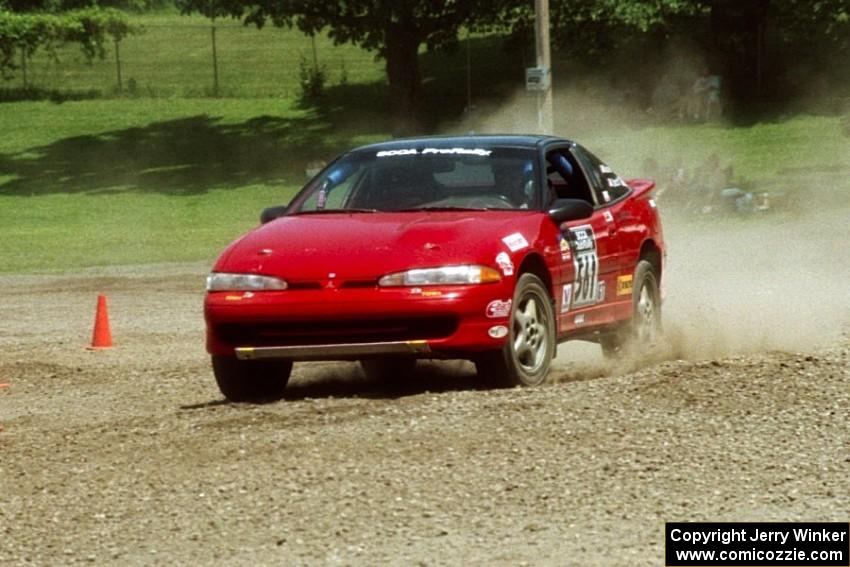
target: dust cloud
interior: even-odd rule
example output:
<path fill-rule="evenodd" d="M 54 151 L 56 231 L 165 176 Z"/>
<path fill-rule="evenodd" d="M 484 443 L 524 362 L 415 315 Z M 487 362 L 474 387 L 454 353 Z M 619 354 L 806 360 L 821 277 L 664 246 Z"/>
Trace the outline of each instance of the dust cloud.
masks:
<path fill-rule="evenodd" d="M 850 238 L 850 208 L 843 206 L 832 210 L 808 210 L 796 215 L 704 222 L 696 222 L 672 212 L 664 216 L 668 255 L 664 286 L 666 297 L 664 308 L 666 335 L 672 355 L 678 358 L 705 358 L 734 353 L 776 349 L 798 351 L 825 345 L 838 339 L 850 323 L 850 264 L 846 248 Z"/>
<path fill-rule="evenodd" d="M 659 350 L 661 358 L 697 360 L 770 350 L 801 351 L 833 343 L 850 329 L 850 206 L 847 164 L 839 164 L 833 172 L 817 171 L 817 183 L 802 179 L 793 195 L 785 195 L 784 206 L 746 216 L 728 212 L 705 215 L 682 210 L 669 193 L 658 197 L 668 254 L 663 278 L 665 342 Z M 555 101 L 555 133 L 579 141 L 598 153 L 626 177 L 648 177 L 640 169 L 648 147 L 658 151 L 674 147 L 682 139 L 674 124 L 638 108 L 611 91 L 559 89 Z M 499 107 L 483 107 L 460 123 L 445 125 L 445 132 L 526 133 L 538 131 L 535 98 L 522 91 Z M 618 370 L 603 362 L 597 345 L 566 344 L 559 347 L 559 361 L 577 370 L 580 378 Z M 718 149 L 694 138 L 683 151 L 692 156 L 707 157 Z M 724 163 L 733 163 L 740 148 L 730 143 L 721 156 Z M 676 139 L 658 140 L 665 135 L 665 124 Z M 750 172 L 738 170 L 735 175 L 748 178 Z M 834 155 L 837 148 L 825 148 Z"/>

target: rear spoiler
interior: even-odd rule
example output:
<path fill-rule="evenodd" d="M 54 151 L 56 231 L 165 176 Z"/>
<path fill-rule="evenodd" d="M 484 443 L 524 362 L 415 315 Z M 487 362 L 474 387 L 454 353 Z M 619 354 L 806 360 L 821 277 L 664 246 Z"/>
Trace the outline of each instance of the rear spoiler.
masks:
<path fill-rule="evenodd" d="M 652 190 L 656 187 L 655 181 L 650 179 L 642 179 L 630 179 L 625 181 L 627 185 L 633 189 L 635 198 L 639 198 L 642 196 L 648 196 Z"/>

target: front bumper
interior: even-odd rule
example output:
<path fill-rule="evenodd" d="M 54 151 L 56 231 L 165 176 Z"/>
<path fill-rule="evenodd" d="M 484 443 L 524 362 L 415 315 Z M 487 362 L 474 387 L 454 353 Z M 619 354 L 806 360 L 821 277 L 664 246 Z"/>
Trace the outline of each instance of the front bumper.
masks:
<path fill-rule="evenodd" d="M 236 356 L 241 359 L 280 358 L 295 360 L 346 360 L 385 355 L 404 355 L 428 358 L 452 358 L 501 347 L 506 338 L 493 338 L 491 330 L 495 327 L 507 327 L 509 316 L 488 317 L 488 305 L 494 301 L 506 302 L 512 297 L 512 289 L 504 282 L 483 285 L 410 288 L 368 288 L 270 291 L 266 292 L 213 292 L 206 295 L 207 351 L 215 355 Z"/>
<path fill-rule="evenodd" d="M 407 341 L 368 343 L 330 344 L 294 346 L 264 347 L 235 347 L 236 358 L 243 360 L 252 360 L 282 358 L 299 361 L 355 358 L 384 355 L 427 355 L 431 350 L 426 340 L 413 340 Z"/>

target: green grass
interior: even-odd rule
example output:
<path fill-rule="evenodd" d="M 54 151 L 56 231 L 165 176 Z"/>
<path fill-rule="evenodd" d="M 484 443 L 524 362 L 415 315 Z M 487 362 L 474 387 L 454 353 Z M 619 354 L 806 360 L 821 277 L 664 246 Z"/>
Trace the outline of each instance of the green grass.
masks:
<path fill-rule="evenodd" d="M 238 191 L 214 190 L 204 195 L 191 195 L 177 198 L 163 194 L 122 193 L 109 196 L 54 194 L 25 199 L 4 196 L 0 198 L 0 222 L 4 242 L 3 271 L 14 272 L 67 270 L 76 267 L 105 265 L 206 260 L 210 262 L 234 236 L 256 224 L 260 209 L 270 203 L 286 201 L 294 187 L 271 187 L 264 185 L 242 186 Z"/>
<path fill-rule="evenodd" d="M 225 244 L 254 225 L 262 208 L 286 202 L 304 181 L 308 162 L 328 159 L 344 148 L 390 137 L 387 116 L 367 108 L 355 112 L 334 102 L 309 110 L 279 99 L 181 99 L 95 100 L 63 103 L 27 102 L 0 104 L 0 229 L 0 272 L 67 271 L 78 267 L 177 261 L 212 261 Z M 640 176 L 642 160 L 653 156 L 664 166 L 680 160 L 691 169 L 715 151 L 724 163 L 734 164 L 738 177 L 758 185 L 777 185 L 803 192 L 822 188 L 850 195 L 850 151 L 838 118 L 803 116 L 745 127 L 715 125 L 619 126 L 616 118 L 587 113 L 584 120 L 575 119 L 559 126 L 626 175 Z M 369 87 L 350 85 L 352 92 Z"/>
<path fill-rule="evenodd" d="M 303 110 L 278 100 L 144 99 L 69 102 L 61 105 L 44 102 L 0 104 L 0 181 L 0 237 L 4 241 L 0 270 L 8 272 L 62 270 L 83 266 L 212 259 L 229 240 L 255 224 L 262 207 L 286 202 L 306 179 L 304 169 L 310 161 L 327 158 L 349 146 L 381 139 L 387 135 L 361 126 L 355 129 L 311 110 Z"/>

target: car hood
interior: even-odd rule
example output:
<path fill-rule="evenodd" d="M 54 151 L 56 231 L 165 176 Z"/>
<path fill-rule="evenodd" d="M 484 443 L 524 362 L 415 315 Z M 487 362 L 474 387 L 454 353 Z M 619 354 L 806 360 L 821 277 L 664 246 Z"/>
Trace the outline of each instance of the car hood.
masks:
<path fill-rule="evenodd" d="M 472 263 L 494 264 L 495 255 L 506 248 L 501 239 L 519 231 L 530 244 L 537 237 L 540 213 L 527 211 L 483 211 L 479 212 L 332 213 L 283 217 L 259 227 L 231 245 L 215 266 L 215 271 L 274 275 L 291 281 L 327 279 L 330 273 L 339 279 L 373 279 L 392 272 L 418 267 Z"/>

